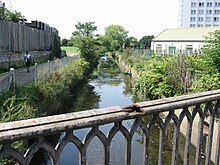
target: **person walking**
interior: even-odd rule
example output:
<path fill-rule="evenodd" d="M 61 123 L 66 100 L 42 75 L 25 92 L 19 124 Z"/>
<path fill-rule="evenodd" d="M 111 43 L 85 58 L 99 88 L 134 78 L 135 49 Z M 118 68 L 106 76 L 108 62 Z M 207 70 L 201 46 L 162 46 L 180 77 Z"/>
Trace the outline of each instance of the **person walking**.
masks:
<path fill-rule="evenodd" d="M 31 62 L 31 55 L 27 52 L 29 51 L 26 51 L 24 56 L 24 60 L 27 70 L 28 74 L 30 70 L 29 70 Z"/>

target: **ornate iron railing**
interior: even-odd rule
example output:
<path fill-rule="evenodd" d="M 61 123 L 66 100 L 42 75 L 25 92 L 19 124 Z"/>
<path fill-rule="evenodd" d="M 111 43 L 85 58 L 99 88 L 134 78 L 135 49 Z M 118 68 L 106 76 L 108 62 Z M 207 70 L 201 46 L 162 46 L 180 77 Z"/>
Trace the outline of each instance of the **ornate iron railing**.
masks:
<path fill-rule="evenodd" d="M 219 165 L 220 151 L 220 126 L 218 120 L 219 114 L 220 90 L 213 91 L 156 100 L 138 103 L 125 107 L 114 107 L 90 110 L 81 112 L 77 112 L 46 117 L 25 120 L 0 124 L 0 161 L 12 161 L 23 165 L 33 164 L 37 153 L 43 151 L 48 154 L 48 164 L 63 164 L 62 160 L 62 155 L 68 145 L 75 146 L 78 156 L 72 163 L 77 163 L 82 165 L 89 164 L 124 164 L 128 165 L 133 164 L 174 164 L 182 164 L 186 165 L 191 164 L 199 165 L 204 164 L 208 165 L 213 163 Z M 78 136 L 76 132 L 86 130 L 85 136 Z M 134 143 L 141 146 L 138 150 Z M 24 144 L 19 148 L 17 144 Z M 70 153 L 70 160 L 74 153 Z"/>

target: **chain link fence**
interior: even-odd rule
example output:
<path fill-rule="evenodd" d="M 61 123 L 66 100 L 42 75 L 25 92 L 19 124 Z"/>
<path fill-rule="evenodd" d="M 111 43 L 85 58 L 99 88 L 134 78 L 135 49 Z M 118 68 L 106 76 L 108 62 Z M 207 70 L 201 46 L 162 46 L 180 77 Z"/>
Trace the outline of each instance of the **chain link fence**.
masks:
<path fill-rule="evenodd" d="M 0 76 L 0 92 L 8 91 L 11 88 L 9 87 L 13 87 L 17 86 L 20 87 L 37 80 L 37 79 L 42 77 L 44 76 L 48 76 L 54 72 L 57 71 L 74 60 L 78 59 L 80 57 L 76 56 L 71 56 L 73 57 L 64 57 L 64 58 L 46 62 L 47 63 L 39 64 L 35 63 L 35 65 L 30 67 L 30 69 L 29 74 L 26 69 L 27 68 L 24 68 L 16 70 L 14 68 L 10 68 L 10 71 L 2 74 Z"/>

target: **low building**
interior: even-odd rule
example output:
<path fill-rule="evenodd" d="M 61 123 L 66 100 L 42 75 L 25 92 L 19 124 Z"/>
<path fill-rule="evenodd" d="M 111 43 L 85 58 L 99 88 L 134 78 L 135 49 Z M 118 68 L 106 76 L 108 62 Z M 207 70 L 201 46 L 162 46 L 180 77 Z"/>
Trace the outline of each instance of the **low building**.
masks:
<path fill-rule="evenodd" d="M 220 30 L 220 27 L 208 27 L 200 28 L 202 27 L 198 28 L 187 28 L 167 29 L 165 30 L 153 39 L 151 45 L 151 49 L 157 54 L 167 54 L 184 53 L 190 54 L 193 53 L 200 53 L 202 47 L 206 44 L 205 40 L 206 42 L 205 36 L 209 36 L 209 33 L 218 30 Z"/>

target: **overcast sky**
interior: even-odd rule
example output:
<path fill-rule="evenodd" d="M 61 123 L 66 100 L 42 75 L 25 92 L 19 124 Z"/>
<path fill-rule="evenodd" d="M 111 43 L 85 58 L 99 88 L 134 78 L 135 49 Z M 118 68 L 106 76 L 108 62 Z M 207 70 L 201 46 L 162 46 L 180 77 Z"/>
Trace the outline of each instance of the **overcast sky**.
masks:
<path fill-rule="evenodd" d="M 95 22 L 95 24 L 98 28 L 98 33 L 103 34 L 104 28 L 110 25 L 120 25 L 124 27 L 129 32 L 129 36 L 133 36 L 139 39 L 146 35 L 157 35 L 165 29 L 174 28 L 178 28 L 178 6 L 179 0 L 64 0 L 60 1 L 56 0 L 10 0 L 1 0 L 6 3 L 6 7 L 12 7 L 12 10 L 16 10 L 22 13 L 29 22 L 32 20 L 36 20 L 44 22 L 57 29 L 61 38 L 65 38 L 69 39 L 72 33 L 75 29 L 75 25 L 79 22 L 83 23 L 86 22 Z"/>

